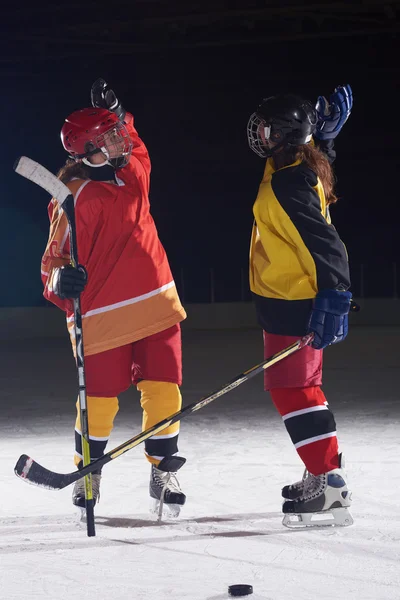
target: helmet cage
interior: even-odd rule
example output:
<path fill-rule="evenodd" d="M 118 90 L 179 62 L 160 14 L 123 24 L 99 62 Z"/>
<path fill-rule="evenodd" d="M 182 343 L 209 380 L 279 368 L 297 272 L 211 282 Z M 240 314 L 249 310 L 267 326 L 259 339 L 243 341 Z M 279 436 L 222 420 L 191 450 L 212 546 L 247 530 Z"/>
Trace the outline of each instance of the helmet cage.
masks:
<path fill-rule="evenodd" d="M 77 161 L 81 160 L 90 167 L 96 166 L 88 160 L 90 156 L 102 152 L 106 157 L 106 162 L 117 168 L 121 168 L 127 165 L 129 161 L 133 146 L 128 130 L 123 123 L 115 123 L 110 129 L 85 143 L 85 153 L 81 154 L 72 154 L 70 157 Z"/>
<path fill-rule="evenodd" d="M 250 148 L 259 156 L 263 158 L 270 156 L 269 151 L 265 144 L 265 141 L 270 138 L 270 133 L 271 127 L 267 125 L 265 120 L 259 116 L 255 111 L 250 117 L 247 126 L 247 135 Z"/>

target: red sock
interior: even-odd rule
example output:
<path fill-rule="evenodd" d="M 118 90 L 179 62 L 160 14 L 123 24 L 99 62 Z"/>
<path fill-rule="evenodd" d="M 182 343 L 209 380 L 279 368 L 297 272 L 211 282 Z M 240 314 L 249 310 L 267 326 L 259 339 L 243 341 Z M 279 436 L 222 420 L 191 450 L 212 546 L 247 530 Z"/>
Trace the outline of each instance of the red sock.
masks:
<path fill-rule="evenodd" d="M 315 475 L 325 473 L 339 466 L 338 445 L 336 434 L 336 424 L 332 413 L 329 408 L 324 394 L 319 386 L 300 388 L 276 388 L 270 390 L 272 400 L 283 419 L 288 432 L 299 455 L 308 471 Z"/>

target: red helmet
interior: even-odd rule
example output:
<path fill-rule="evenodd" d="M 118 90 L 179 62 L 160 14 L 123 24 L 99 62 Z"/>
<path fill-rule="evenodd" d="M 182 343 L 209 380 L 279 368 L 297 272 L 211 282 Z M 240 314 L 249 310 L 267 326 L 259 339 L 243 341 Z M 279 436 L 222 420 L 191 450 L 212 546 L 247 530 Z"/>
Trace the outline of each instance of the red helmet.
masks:
<path fill-rule="evenodd" d="M 121 167 L 127 164 L 132 150 L 132 143 L 128 132 L 124 124 L 122 124 L 116 114 L 105 109 L 99 108 L 85 108 L 74 112 L 67 117 L 61 131 L 61 140 L 64 147 L 74 160 L 84 159 L 92 155 L 97 152 L 103 152 L 115 167 Z M 115 158 L 115 151 L 111 148 L 110 138 L 113 133 L 113 141 L 119 140 L 120 156 L 119 160 Z"/>

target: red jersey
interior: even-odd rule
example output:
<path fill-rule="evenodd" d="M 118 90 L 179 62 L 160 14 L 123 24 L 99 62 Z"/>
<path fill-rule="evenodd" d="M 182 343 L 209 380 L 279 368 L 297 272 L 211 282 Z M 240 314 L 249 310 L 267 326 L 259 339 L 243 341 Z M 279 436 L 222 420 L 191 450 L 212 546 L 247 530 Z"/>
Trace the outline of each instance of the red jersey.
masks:
<path fill-rule="evenodd" d="M 150 213 L 149 190 L 151 164 L 146 147 L 138 135 L 133 123 L 133 116 L 127 113 L 125 122 L 133 143 L 133 149 L 129 164 L 116 172 L 118 184 L 76 179 L 67 184 L 74 195 L 79 263 L 86 268 L 88 275 L 87 285 L 81 296 L 82 319 L 85 351 L 87 355 L 95 354 L 133 342 L 166 329 L 186 318 L 186 314 L 180 302 L 165 251 L 158 237 L 156 226 Z M 68 327 L 74 348 L 73 329 L 73 304 L 71 300 L 60 300 L 52 290 L 52 272 L 54 268 L 68 263 L 70 259 L 69 227 L 65 214 L 58 208 L 58 204 L 53 198 L 48 207 L 50 226 L 49 240 L 42 261 L 41 269 L 45 298 L 62 308 L 66 313 Z"/>

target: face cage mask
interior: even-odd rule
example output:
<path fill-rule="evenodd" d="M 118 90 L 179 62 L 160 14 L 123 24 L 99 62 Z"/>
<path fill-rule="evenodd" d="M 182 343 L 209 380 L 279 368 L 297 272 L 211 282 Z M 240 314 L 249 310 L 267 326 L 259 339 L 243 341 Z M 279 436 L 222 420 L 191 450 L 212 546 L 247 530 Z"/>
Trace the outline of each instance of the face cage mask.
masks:
<path fill-rule="evenodd" d="M 132 151 L 133 145 L 128 132 L 124 124 L 118 123 L 108 131 L 94 139 L 90 144 L 90 149 L 83 155 L 75 155 L 74 159 L 81 159 L 87 165 L 92 168 L 102 167 L 106 165 L 110 165 L 115 169 L 123 168 L 128 164 Z M 101 152 L 106 156 L 106 160 L 102 163 L 98 164 L 91 163 L 87 158 Z"/>
<path fill-rule="evenodd" d="M 254 112 L 250 117 L 247 126 L 247 135 L 249 146 L 253 152 L 262 158 L 267 158 L 272 156 L 272 150 L 265 145 L 265 141 L 269 139 L 271 131 L 271 127 L 266 125 L 265 120 L 261 118 Z M 264 138 L 261 134 L 261 130 L 263 130 Z"/>

